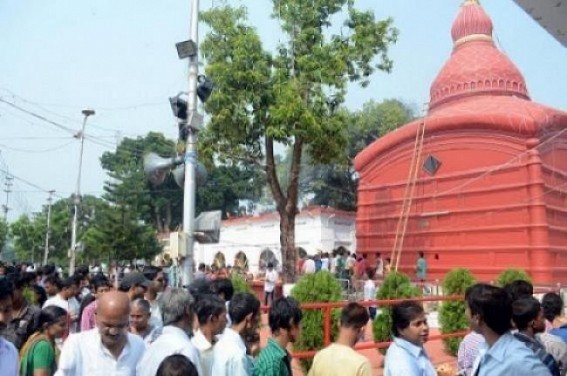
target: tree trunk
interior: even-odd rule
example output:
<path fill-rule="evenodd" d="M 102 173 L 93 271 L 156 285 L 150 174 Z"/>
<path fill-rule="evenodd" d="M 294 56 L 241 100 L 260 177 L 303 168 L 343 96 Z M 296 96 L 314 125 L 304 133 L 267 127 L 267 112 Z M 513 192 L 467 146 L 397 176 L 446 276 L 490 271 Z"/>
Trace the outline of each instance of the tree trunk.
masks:
<path fill-rule="evenodd" d="M 164 231 L 164 227 L 162 222 L 159 208 L 157 206 L 155 207 L 154 208 L 154 216 L 158 233 L 163 233 Z"/>
<path fill-rule="evenodd" d="M 165 222 L 163 225 L 163 230 L 165 230 L 165 232 L 169 232 L 171 228 L 172 214 L 171 204 L 169 201 L 165 208 L 166 210 Z"/>
<path fill-rule="evenodd" d="M 295 282 L 296 278 L 296 258 L 295 235 L 295 212 L 291 213 L 282 212 L 284 213 L 280 213 L 280 241 L 282 256 L 282 267 L 284 282 L 291 283 Z"/>
<path fill-rule="evenodd" d="M 297 212 L 298 190 L 300 166 L 303 143 L 302 139 L 297 139 L 293 145 L 293 150 L 292 159 L 289 176 L 289 184 L 287 188 L 287 195 L 284 195 L 276 172 L 273 145 L 273 140 L 266 136 L 265 140 L 266 150 L 266 170 L 268 182 L 280 217 L 280 242 L 282 258 L 283 276 L 284 282 L 291 283 L 295 282 L 296 278 L 296 271 L 295 267 L 297 258 L 297 254 L 295 248 L 295 219 Z"/>

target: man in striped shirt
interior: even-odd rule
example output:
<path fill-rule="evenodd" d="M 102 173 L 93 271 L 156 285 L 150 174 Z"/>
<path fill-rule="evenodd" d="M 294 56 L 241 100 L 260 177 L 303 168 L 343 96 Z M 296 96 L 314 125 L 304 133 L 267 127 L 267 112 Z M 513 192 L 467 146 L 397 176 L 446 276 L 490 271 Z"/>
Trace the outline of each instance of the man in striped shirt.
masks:
<path fill-rule="evenodd" d="M 526 296 L 514 301 L 512 305 L 512 319 L 518 331 L 514 336 L 532 350 L 535 354 L 549 370 L 553 376 L 560 376 L 560 370 L 557 362 L 545 349 L 543 345 L 535 339 L 535 334 L 545 331 L 545 321 L 540 303 L 535 298 Z"/>
<path fill-rule="evenodd" d="M 271 304 L 269 314 L 269 325 L 272 333 L 272 337 L 268 339 L 268 344 L 261 352 L 256 362 L 254 369 L 254 376 L 291 376 L 291 357 L 286 348 L 289 343 L 294 343 L 300 332 L 302 312 L 296 300 L 292 298 L 279 298 Z"/>
<path fill-rule="evenodd" d="M 471 376 L 474 362 L 478 355 L 481 345 L 485 343 L 484 337 L 480 334 L 472 331 L 466 335 L 461 342 L 458 351 L 457 359 L 458 369 L 461 375 L 466 376 Z"/>

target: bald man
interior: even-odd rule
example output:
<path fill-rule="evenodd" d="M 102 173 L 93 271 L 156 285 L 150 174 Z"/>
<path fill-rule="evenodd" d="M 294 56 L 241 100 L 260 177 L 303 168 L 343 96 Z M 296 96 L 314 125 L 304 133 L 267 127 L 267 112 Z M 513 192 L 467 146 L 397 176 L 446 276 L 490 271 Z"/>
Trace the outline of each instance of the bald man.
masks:
<path fill-rule="evenodd" d="M 56 376 L 86 375 L 91 376 L 135 376 L 136 365 L 144 354 L 145 346 L 141 338 L 128 332 L 129 324 L 130 303 L 128 295 L 123 292 L 112 291 L 104 294 L 99 298 L 96 313 L 96 328 L 91 330 L 71 335 L 65 342 L 60 357 Z"/>

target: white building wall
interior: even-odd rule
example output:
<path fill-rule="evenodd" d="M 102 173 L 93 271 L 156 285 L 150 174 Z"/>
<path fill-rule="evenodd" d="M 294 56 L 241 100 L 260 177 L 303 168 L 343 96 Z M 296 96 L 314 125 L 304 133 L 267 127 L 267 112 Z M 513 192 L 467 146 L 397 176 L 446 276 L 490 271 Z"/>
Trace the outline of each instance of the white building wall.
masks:
<path fill-rule="evenodd" d="M 260 254 L 265 249 L 270 249 L 275 255 L 281 267 L 281 262 L 279 216 L 271 214 L 258 217 L 252 217 L 240 218 L 223 221 L 220 234 L 220 242 L 216 244 L 195 244 L 194 251 L 195 263 L 212 264 L 217 253 L 222 251 L 227 265 L 234 265 L 235 256 L 241 251 L 247 255 L 249 271 L 255 274 L 259 271 Z M 330 209 L 322 210 L 316 207 L 316 210 L 305 209 L 296 218 L 296 247 L 300 247 L 306 250 L 308 254 L 314 254 L 320 251 L 329 252 L 341 245 L 351 251 L 356 249 L 355 220 L 354 213 L 341 212 Z"/>

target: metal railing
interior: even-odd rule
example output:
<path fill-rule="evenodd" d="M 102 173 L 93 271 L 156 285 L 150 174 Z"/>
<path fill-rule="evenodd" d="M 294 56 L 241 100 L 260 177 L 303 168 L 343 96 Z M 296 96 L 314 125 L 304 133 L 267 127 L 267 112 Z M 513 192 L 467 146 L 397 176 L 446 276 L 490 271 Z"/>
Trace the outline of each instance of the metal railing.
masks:
<path fill-rule="evenodd" d="M 302 310 L 323 310 L 323 346 L 325 347 L 331 344 L 332 310 L 343 307 L 351 303 L 345 300 L 340 302 L 314 303 L 305 303 L 301 304 Z M 432 296 L 411 298 L 411 300 L 422 302 L 462 301 L 464 296 L 458 295 L 451 296 Z M 366 307 L 371 306 L 376 306 L 381 307 L 394 305 L 409 299 L 390 299 L 388 300 L 373 300 L 359 301 L 358 303 Z M 378 349 L 387 348 L 391 343 L 391 341 L 377 342 L 373 341 L 361 342 L 355 346 L 355 350 Z M 459 332 L 434 335 L 430 336 L 428 340 L 436 340 L 457 337 L 462 337 L 468 333 L 468 331 L 459 331 Z M 319 349 L 313 349 L 304 351 L 294 352 L 290 355 L 295 358 L 306 358 L 313 357 Z M 266 312 L 269 307 L 263 307 Z"/>

